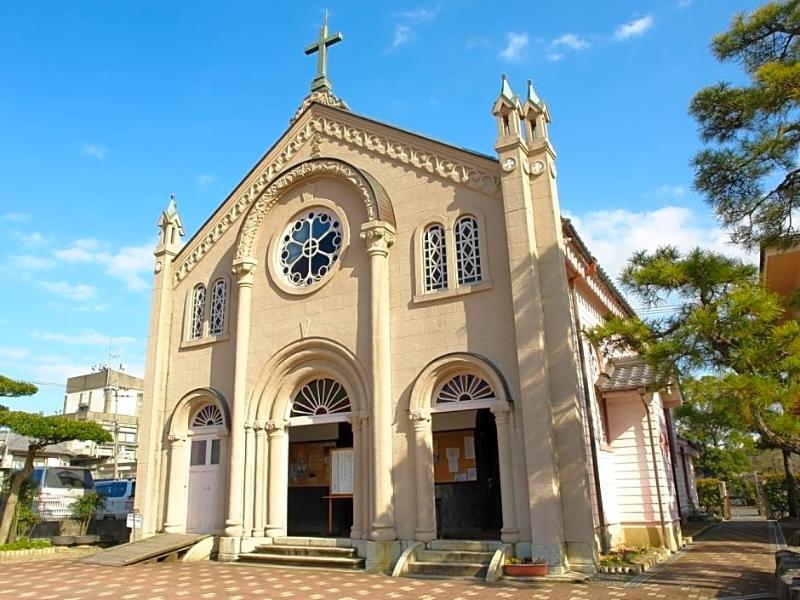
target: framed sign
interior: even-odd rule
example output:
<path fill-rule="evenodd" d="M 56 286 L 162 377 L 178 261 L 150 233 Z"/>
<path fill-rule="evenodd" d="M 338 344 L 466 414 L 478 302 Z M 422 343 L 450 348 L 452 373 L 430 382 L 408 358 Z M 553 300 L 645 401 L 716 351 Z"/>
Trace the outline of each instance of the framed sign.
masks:
<path fill-rule="evenodd" d="M 331 450 L 331 455 L 330 493 L 333 495 L 353 495 L 353 448 L 342 448 Z"/>

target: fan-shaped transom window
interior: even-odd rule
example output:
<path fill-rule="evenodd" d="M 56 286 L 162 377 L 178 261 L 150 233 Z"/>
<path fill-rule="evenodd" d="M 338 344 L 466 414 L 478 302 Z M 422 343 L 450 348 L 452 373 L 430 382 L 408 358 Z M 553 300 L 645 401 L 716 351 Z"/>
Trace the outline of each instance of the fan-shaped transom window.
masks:
<path fill-rule="evenodd" d="M 278 249 L 278 262 L 280 274 L 294 287 L 308 287 L 323 279 L 329 272 L 339 257 L 343 241 L 342 224 L 336 214 L 324 208 L 317 207 L 301 215 L 284 230 Z"/>
<path fill-rule="evenodd" d="M 331 378 L 319 378 L 310 382 L 298 391 L 293 400 L 291 417 L 306 416 L 317 416 L 338 413 L 346 413 L 351 412 L 351 403 L 347 392 L 341 384 Z"/>
<path fill-rule="evenodd" d="M 211 298 L 211 310 L 209 331 L 211 335 L 219 335 L 223 333 L 225 328 L 225 317 L 227 297 L 227 287 L 225 279 L 219 279 L 212 285 Z"/>
<path fill-rule="evenodd" d="M 435 404 L 442 404 L 458 402 L 465 402 L 479 400 L 495 400 L 495 394 L 490 385 L 484 380 L 476 375 L 467 373 L 458 375 L 447 381 L 440 389 L 435 400 Z"/>
<path fill-rule="evenodd" d="M 447 289 L 448 283 L 445 229 L 442 225 L 435 224 L 426 228 L 423 234 L 423 239 L 424 283 L 426 292 Z"/>
<path fill-rule="evenodd" d="M 219 408 L 212 404 L 207 404 L 197 413 L 192 421 L 192 427 L 207 427 L 223 425 L 224 421 L 223 416 Z"/>
<path fill-rule="evenodd" d="M 455 224 L 455 241 L 457 276 L 458 284 L 462 285 L 482 281 L 482 271 L 480 255 L 479 230 L 477 219 L 471 216 L 465 216 L 458 219 Z"/>
<path fill-rule="evenodd" d="M 206 287 L 201 284 L 194 288 L 192 296 L 191 321 L 190 326 L 190 335 L 191 339 L 200 339 L 203 335 L 203 325 L 205 313 Z"/>

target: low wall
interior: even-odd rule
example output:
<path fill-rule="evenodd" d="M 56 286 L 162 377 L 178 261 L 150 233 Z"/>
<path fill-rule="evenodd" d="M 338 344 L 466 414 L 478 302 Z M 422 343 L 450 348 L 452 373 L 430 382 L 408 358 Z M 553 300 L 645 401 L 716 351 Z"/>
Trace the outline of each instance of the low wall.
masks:
<path fill-rule="evenodd" d="M 800 600 L 800 552 L 789 549 L 784 549 L 776 552 L 775 558 L 776 562 L 775 577 L 775 592 L 777 600 Z"/>

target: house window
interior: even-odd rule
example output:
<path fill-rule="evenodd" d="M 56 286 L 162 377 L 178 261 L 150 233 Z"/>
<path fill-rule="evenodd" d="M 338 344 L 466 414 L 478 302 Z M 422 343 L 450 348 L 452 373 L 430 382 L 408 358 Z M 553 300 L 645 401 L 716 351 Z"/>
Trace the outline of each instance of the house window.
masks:
<path fill-rule="evenodd" d="M 423 251 L 424 281 L 425 291 L 428 292 L 447 289 L 448 285 L 447 264 L 445 233 L 444 226 L 436 224 L 426 228 L 423 234 Z"/>
<path fill-rule="evenodd" d="M 458 285 L 468 284 L 478 282 L 482 279 L 478 223 L 476 218 L 472 216 L 465 216 L 458 219 L 454 225 L 457 277 Z"/>
<path fill-rule="evenodd" d="M 227 288 L 225 280 L 219 279 L 212 285 L 211 300 L 210 335 L 219 335 L 224 332 L 225 324 L 225 318 L 227 295 Z"/>
<path fill-rule="evenodd" d="M 204 285 L 200 284 L 195 287 L 192 295 L 190 339 L 200 339 L 203 334 L 203 324 L 205 313 L 205 309 L 206 289 Z"/>

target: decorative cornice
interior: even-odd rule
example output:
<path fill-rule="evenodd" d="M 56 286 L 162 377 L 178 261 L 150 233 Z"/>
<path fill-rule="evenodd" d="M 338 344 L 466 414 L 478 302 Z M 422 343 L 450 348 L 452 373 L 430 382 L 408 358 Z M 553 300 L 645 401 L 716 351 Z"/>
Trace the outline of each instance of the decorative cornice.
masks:
<path fill-rule="evenodd" d="M 293 124 L 313 103 L 317 103 L 342 110 L 349 111 L 349 106 L 343 100 L 338 97 L 329 89 L 324 88 L 319 90 L 314 91 L 304 99 L 300 106 L 290 120 L 290 124 Z"/>
<path fill-rule="evenodd" d="M 239 235 L 235 256 L 235 260 L 242 260 L 253 256 L 253 252 L 258 230 L 266 215 L 280 199 L 286 190 L 300 181 L 314 175 L 323 174 L 328 174 L 348 180 L 355 186 L 359 193 L 365 206 L 369 220 L 377 218 L 378 212 L 374 195 L 368 182 L 358 170 L 336 159 L 318 159 L 304 162 L 285 172 L 272 182 L 262 191 L 253 207 L 248 213 Z"/>
<path fill-rule="evenodd" d="M 248 210 L 286 165 L 306 143 L 316 136 L 342 142 L 425 172 L 490 195 L 498 195 L 500 190 L 500 177 L 465 163 L 458 162 L 444 156 L 412 146 L 391 137 L 370 132 L 365 129 L 343 123 L 333 118 L 320 116 L 308 120 L 294 135 L 279 154 L 253 177 L 252 181 L 224 213 L 215 219 L 205 235 L 193 242 L 185 255 L 179 253 L 180 261 L 174 272 L 174 284 L 181 282 L 219 240 Z"/>

